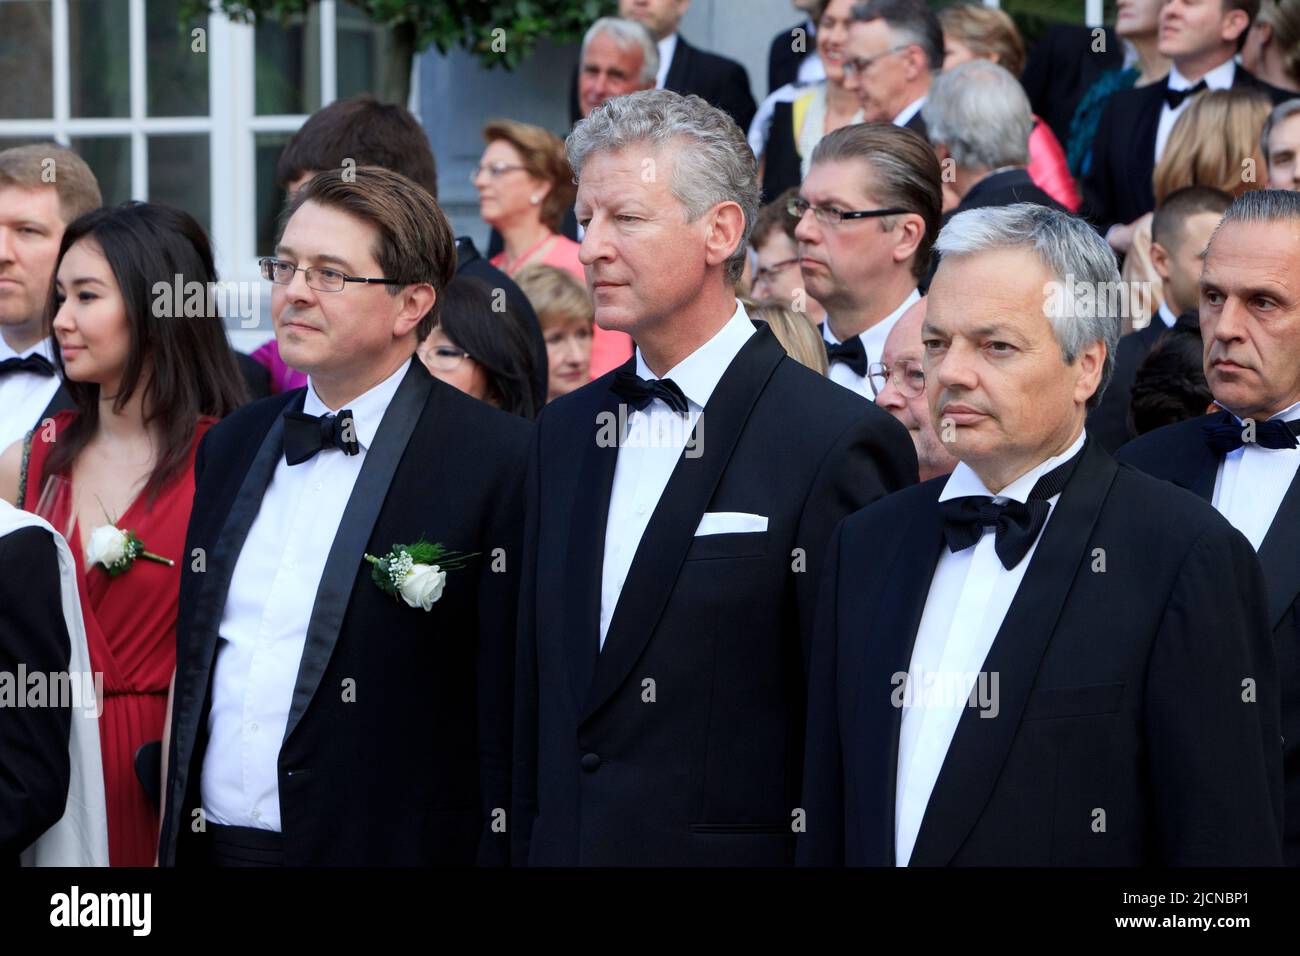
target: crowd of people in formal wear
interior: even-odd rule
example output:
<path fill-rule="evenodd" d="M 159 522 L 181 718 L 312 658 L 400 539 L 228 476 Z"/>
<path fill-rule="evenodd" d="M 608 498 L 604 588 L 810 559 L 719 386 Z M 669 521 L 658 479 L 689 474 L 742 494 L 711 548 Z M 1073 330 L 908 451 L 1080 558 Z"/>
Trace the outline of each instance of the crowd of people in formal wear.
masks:
<path fill-rule="evenodd" d="M 438 203 L 437 161 L 412 114 L 364 95 L 325 105 L 285 145 L 275 175 L 286 196 L 274 244 L 259 261 L 275 336 L 249 355 L 231 348 L 220 307 L 188 308 L 170 289 L 219 286 L 210 239 L 189 212 L 150 201 L 104 207 L 94 173 L 71 148 L 41 142 L 0 152 L 0 864 L 151 866 L 1300 865 L 1300 3 L 1295 0 L 1120 0 L 1114 28 L 1055 25 L 1027 44 L 1010 15 L 973 2 L 935 8 L 921 0 L 794 0 L 801 22 L 775 32 L 761 101 L 741 64 L 689 44 L 677 29 L 690 0 L 623 0 L 582 39 L 566 135 L 516 118 L 485 117 L 473 179 L 488 247 L 456 235 Z"/>

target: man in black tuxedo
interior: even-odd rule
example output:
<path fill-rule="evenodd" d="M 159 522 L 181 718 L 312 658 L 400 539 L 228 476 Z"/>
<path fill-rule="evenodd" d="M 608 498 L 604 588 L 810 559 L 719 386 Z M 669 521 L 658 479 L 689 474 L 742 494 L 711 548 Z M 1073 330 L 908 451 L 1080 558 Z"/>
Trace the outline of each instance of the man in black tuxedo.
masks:
<path fill-rule="evenodd" d="M 1119 322 L 1105 308 L 1075 308 L 1061 284 L 1118 282 L 1113 256 L 1087 223 L 1046 207 L 1024 204 L 969 211 L 953 218 L 938 238 L 943 258 L 930 293 L 924 331 L 926 384 L 934 425 L 960 462 L 952 473 L 886 498 L 844 520 L 834 535 L 823 580 L 812 668 L 800 861 L 809 864 L 899 866 L 1255 865 L 1280 862 L 1281 811 L 1278 682 L 1264 606 L 1264 579 L 1249 543 L 1207 504 L 1114 461 L 1084 430 L 1085 410 L 1106 382 Z"/>
<path fill-rule="evenodd" d="M 1113 94 L 1109 100 L 1099 122 L 1093 148 L 1093 162 L 1084 182 L 1084 212 L 1118 252 L 1126 253 L 1132 240 L 1132 222 L 1155 207 L 1152 173 L 1176 121 L 1189 99 L 1200 91 L 1246 87 L 1262 89 L 1277 104 L 1293 95 L 1263 83 L 1233 60 L 1259 7 L 1258 0 L 1166 0 L 1160 11 L 1159 52 L 1174 63 L 1165 81 Z"/>
<path fill-rule="evenodd" d="M 930 139 L 942 166 L 951 170 L 950 182 L 961 202 L 946 218 L 969 209 L 1010 205 L 1026 201 L 1064 211 L 1063 207 L 1033 182 L 1025 168 L 1029 160 L 1028 138 L 1034 122 L 1027 96 L 1015 78 L 1004 68 L 988 60 L 976 59 L 941 73 L 934 82 L 922 111 Z"/>
<path fill-rule="evenodd" d="M 670 90 L 684 95 L 695 94 L 730 115 L 742 130 L 748 129 L 756 110 L 747 72 L 741 64 L 731 59 L 691 46 L 677 30 L 691 0 L 619 0 L 619 13 L 621 17 L 637 21 L 645 26 L 657 44 L 659 59 L 655 88 Z"/>
<path fill-rule="evenodd" d="M 927 133 L 921 109 L 929 92 L 933 76 L 942 68 L 944 58 L 942 29 L 936 14 L 921 0 L 871 0 L 853 7 L 844 68 L 846 89 L 857 91 L 865 122 L 884 122 L 912 129 L 924 138 Z"/>
<path fill-rule="evenodd" d="M 1247 192 L 1230 207 L 1206 251 L 1200 283 L 1200 317 L 1206 379 L 1221 412 L 1154 430 L 1120 449 L 1119 459 L 1172 482 L 1208 501 L 1250 541 L 1262 563 L 1267 595 L 1263 608 L 1273 639 L 1281 681 L 1286 805 L 1285 855 L 1288 865 L 1300 865 L 1300 477 L 1300 454 L 1294 435 L 1300 431 L 1300 195 L 1286 190 Z"/>
<path fill-rule="evenodd" d="M 793 0 L 793 6 L 806 16 L 801 22 L 775 35 L 770 44 L 768 62 L 768 94 L 786 85 L 804 85 L 825 80 L 825 71 L 816 52 L 814 37 L 817 27 L 817 19 L 828 0 Z"/>
<path fill-rule="evenodd" d="M 51 142 L 0 150 L 0 453 L 21 439 L 40 422 L 73 404 L 54 371 L 54 338 L 45 333 L 46 306 L 60 243 L 67 224 L 102 204 L 101 193 L 93 172 L 78 155 Z"/>
<path fill-rule="evenodd" d="M 506 862 L 513 630 L 522 525 L 522 477 L 532 427 L 431 378 L 412 354 L 437 321 L 438 299 L 452 277 L 456 251 L 448 222 L 427 192 L 391 170 L 361 166 L 354 173 L 322 172 L 294 197 L 275 258 L 262 261 L 271 281 L 277 338 L 286 362 L 309 373 L 308 386 L 248 406 L 211 429 L 199 447 L 177 627 L 177 668 L 160 859 L 163 865 L 463 865 Z M 388 561 L 389 549 L 422 542 L 467 554 L 462 563 L 425 553 Z"/>
<path fill-rule="evenodd" d="M 1063 145 L 1069 141 L 1071 123 L 1082 97 L 1104 72 L 1121 69 L 1124 62 L 1124 46 L 1112 28 L 1090 27 L 1071 24 L 1050 24 L 1030 51 L 1020 80 L 1030 100 L 1033 113 L 1045 120 Z"/>
<path fill-rule="evenodd" d="M 1112 454 L 1137 435 L 1131 417 L 1132 390 L 1139 368 L 1163 333 L 1178 324 L 1198 328 L 1199 281 L 1203 254 L 1213 232 L 1233 199 L 1230 195 L 1212 187 L 1192 186 L 1173 192 L 1157 209 L 1152 219 L 1151 262 L 1162 281 L 1164 300 L 1148 325 L 1121 337 L 1116 350 L 1115 372 L 1098 405 L 1088 414 L 1089 433 Z"/>
<path fill-rule="evenodd" d="M 54 675 L 69 670 L 71 645 L 62 605 L 60 567 L 53 535 L 42 527 L 8 527 L 20 524 L 9 505 L 0 500 L 0 643 L 0 679 L 11 685 L 9 693 L 28 694 L 28 683 L 20 675 L 42 675 L 51 682 Z M 0 750 L 5 768 L 0 774 L 0 870 L 18 865 L 20 854 L 63 816 L 70 780 L 69 736 L 73 714 L 66 701 L 50 700 L 50 706 L 19 706 L 12 700 L 0 709 Z"/>
<path fill-rule="evenodd" d="M 877 407 L 789 359 L 767 326 L 752 322 L 734 296 L 759 195 L 755 162 L 738 127 L 721 111 L 694 97 L 652 90 L 611 100 L 576 127 L 566 146 L 579 184 L 577 208 L 586 229 L 581 255 L 593 284 L 597 323 L 632 334 L 637 354 L 619 369 L 550 404 L 540 418 L 529 478 L 518 654 L 513 859 L 534 865 L 784 865 L 792 862 L 801 763 L 806 664 L 822 550 L 835 521 L 857 507 L 916 480 L 916 457 L 905 429 Z"/>

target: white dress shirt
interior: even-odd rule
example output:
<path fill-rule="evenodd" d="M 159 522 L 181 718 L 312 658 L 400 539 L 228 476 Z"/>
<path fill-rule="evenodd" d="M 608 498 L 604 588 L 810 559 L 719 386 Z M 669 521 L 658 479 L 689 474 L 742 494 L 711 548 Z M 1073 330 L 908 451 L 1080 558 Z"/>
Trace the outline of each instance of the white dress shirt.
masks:
<path fill-rule="evenodd" d="M 389 377 L 347 405 L 353 413 L 360 453 L 350 456 L 337 449 L 323 449 L 309 460 L 290 467 L 281 455 L 235 566 L 219 629 L 222 640 L 216 657 L 208 727 L 210 738 L 201 773 L 201 802 L 208 822 L 280 831 L 281 817 L 278 789 L 278 762 L 309 623 L 327 558 L 359 473 L 388 406 L 409 366 L 409 361 Z M 315 392 L 309 380 L 303 411 L 315 415 L 332 413 Z"/>
<path fill-rule="evenodd" d="M 0 377 L 0 453 L 21 439 L 31 430 L 39 424 L 38 420 L 59 388 L 61 381 L 58 375 L 47 376 L 26 372 L 11 372 Z M 25 358 L 33 354 L 41 356 L 54 363 L 53 340 L 48 338 L 21 352 L 14 352 L 0 336 L 0 361 L 11 358 Z"/>
<path fill-rule="evenodd" d="M 865 349 L 868 365 L 882 361 L 884 346 L 890 332 L 904 313 L 921 298 L 919 291 L 914 289 L 897 308 L 882 320 L 868 328 L 859 336 Z M 833 381 L 855 391 L 869 399 L 874 399 L 868 377 L 858 375 L 843 362 L 832 362 L 827 376 Z M 832 345 L 841 343 L 831 330 L 830 321 L 823 321 L 822 329 L 824 340 Z"/>
<path fill-rule="evenodd" d="M 1175 122 L 1191 101 L 1192 97 L 1187 97 L 1175 110 L 1166 103 L 1162 106 L 1157 128 L 1154 159 L 1158 162 L 1162 155 Z M 1204 78 L 1208 91 L 1231 89 L 1235 78 L 1236 63 L 1231 58 L 1205 74 Z M 1174 91 L 1190 89 L 1197 84 L 1181 75 L 1176 66 L 1171 66 L 1166 88 Z"/>
<path fill-rule="evenodd" d="M 927 96 L 922 96 L 906 106 L 902 111 L 893 118 L 893 125 L 903 127 L 919 112 L 927 100 Z"/>
<path fill-rule="evenodd" d="M 689 414 L 685 419 L 671 411 L 664 402 L 656 398 L 643 410 L 629 410 L 626 433 L 617 455 L 606 528 L 602 576 L 599 638 L 602 651 L 620 594 L 643 535 L 692 432 L 718 382 L 756 328 L 738 301 L 734 315 L 712 338 L 663 376 L 676 384 L 688 398 Z M 636 374 L 651 381 L 656 378 L 636 349 Z"/>
<path fill-rule="evenodd" d="M 1159 307 L 1157 315 L 1162 322 L 1166 329 L 1173 328 L 1177 322 L 1177 317 L 1172 311 L 1166 302 L 1162 302 Z"/>
<path fill-rule="evenodd" d="M 1300 448 L 1286 449 L 1268 449 L 1251 441 L 1227 455 L 1219 465 L 1213 499 L 1214 507 L 1249 540 L 1253 547 L 1258 551 L 1300 466 Z M 1271 417 L 1288 423 L 1300 417 L 1300 402 Z"/>
<path fill-rule="evenodd" d="M 677 46 L 677 34 L 674 32 L 657 43 L 659 61 L 655 89 L 663 89 Z"/>
<path fill-rule="evenodd" d="M 995 551 L 995 533 L 988 526 L 975 546 L 953 553 L 944 545 L 935 570 L 910 660 L 898 747 L 895 824 L 896 864 L 904 867 L 909 860 L 932 792 L 973 687 L 1041 539 L 1041 532 L 1022 561 L 1009 570 L 1004 568 Z M 1083 430 L 1064 454 L 1046 460 L 1003 489 L 994 499 L 1025 502 L 1040 477 L 1080 452 L 1086 435 Z M 971 495 L 992 495 L 972 469 L 959 462 L 940 494 L 939 501 Z M 1049 522 L 1060 495 L 1049 498 Z"/>

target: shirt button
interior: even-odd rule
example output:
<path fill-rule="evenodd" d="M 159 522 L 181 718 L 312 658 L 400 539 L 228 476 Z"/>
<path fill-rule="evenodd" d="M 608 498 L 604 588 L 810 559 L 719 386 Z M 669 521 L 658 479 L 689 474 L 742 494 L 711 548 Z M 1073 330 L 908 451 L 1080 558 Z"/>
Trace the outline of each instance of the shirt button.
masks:
<path fill-rule="evenodd" d="M 642 504 L 637 507 L 637 514 L 644 515 L 647 511 L 646 505 Z"/>
<path fill-rule="evenodd" d="M 319 492 L 319 491 L 323 490 L 323 483 L 318 481 L 315 485 L 315 490 Z"/>
<path fill-rule="evenodd" d="M 250 732 L 257 732 L 260 726 L 255 722 L 251 722 L 249 726 Z"/>
<path fill-rule="evenodd" d="M 250 816 L 255 820 L 260 820 L 261 814 L 260 809 L 252 809 Z"/>

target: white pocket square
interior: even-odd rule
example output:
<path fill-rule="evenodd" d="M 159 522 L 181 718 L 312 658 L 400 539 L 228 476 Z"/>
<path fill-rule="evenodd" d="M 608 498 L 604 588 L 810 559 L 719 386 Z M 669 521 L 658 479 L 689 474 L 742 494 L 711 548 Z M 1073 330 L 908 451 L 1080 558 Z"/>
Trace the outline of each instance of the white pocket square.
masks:
<path fill-rule="evenodd" d="M 699 536 L 732 533 L 757 533 L 766 531 L 768 527 L 768 517 L 748 513 L 730 512 L 718 512 L 716 513 L 705 513 L 694 535 Z"/>

